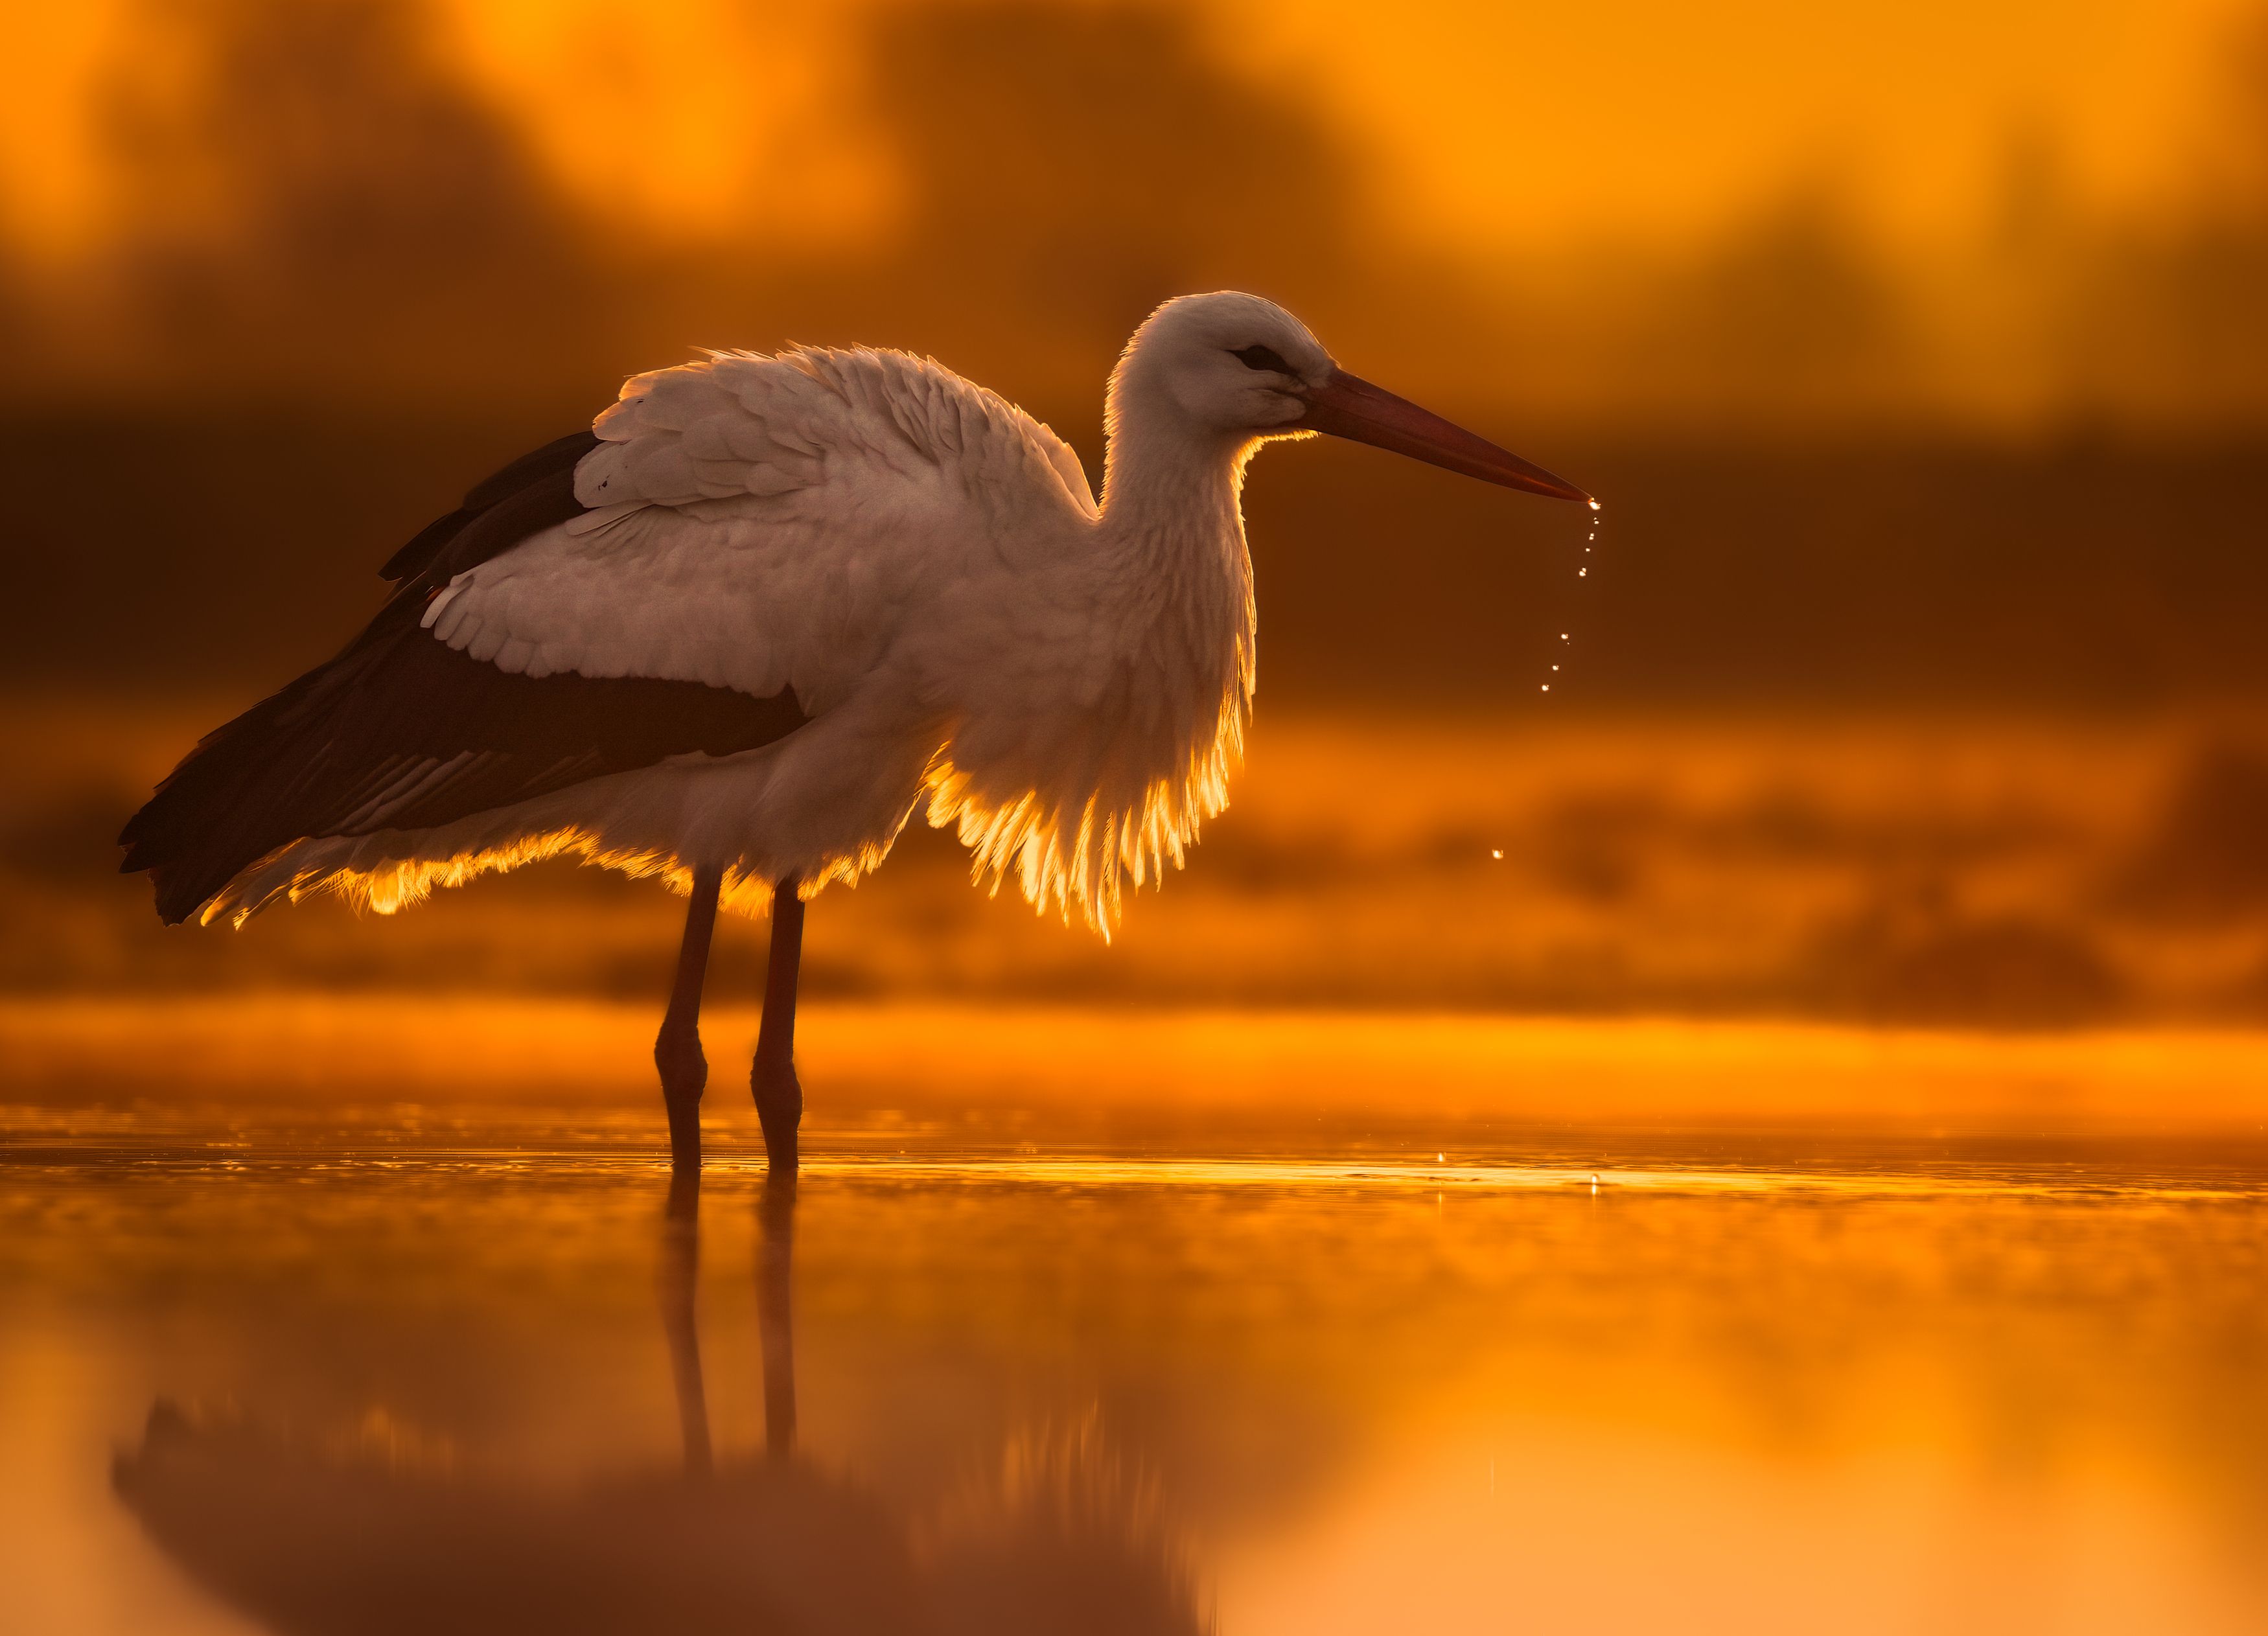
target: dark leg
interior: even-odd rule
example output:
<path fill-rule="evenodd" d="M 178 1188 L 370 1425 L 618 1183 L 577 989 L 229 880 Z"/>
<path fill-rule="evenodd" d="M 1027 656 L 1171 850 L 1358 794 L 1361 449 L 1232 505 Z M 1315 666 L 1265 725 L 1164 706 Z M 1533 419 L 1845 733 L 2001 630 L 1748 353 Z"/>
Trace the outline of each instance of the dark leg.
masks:
<path fill-rule="evenodd" d="M 777 883 L 771 911 L 771 937 L 763 1006 L 751 1082 L 772 1168 L 792 1174 L 798 1166 L 798 1132 L 802 1109 L 802 1094 L 793 1065 L 794 1023 L 805 905 L 797 895 L 798 881 L 792 875 Z"/>
<path fill-rule="evenodd" d="M 776 1170 L 768 1176 L 760 1205 L 760 1231 L 757 1290 L 761 1337 L 767 1452 L 773 1459 L 785 1459 L 793 1453 L 796 1427 L 796 1406 L 792 1301 L 793 1228 L 797 1182 L 792 1170 Z"/>
<path fill-rule="evenodd" d="M 673 1165 L 678 1170 L 697 1170 L 701 1162 L 699 1107 L 706 1079 L 706 1065 L 698 1035 L 698 1013 L 722 880 L 722 868 L 703 867 L 696 869 L 674 984 L 653 1053 L 662 1083 L 670 1130 Z"/>

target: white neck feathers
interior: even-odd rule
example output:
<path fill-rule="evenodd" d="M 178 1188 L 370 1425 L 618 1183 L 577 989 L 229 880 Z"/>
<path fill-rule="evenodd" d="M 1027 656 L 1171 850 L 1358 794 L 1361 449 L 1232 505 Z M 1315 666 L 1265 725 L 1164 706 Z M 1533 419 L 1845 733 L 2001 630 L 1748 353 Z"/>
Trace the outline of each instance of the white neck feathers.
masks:
<path fill-rule="evenodd" d="M 996 889 L 1011 874 L 1035 906 L 1069 917 L 1073 909 L 1106 937 L 1118 917 L 1124 887 L 1159 879 L 1168 861 L 1179 866 L 1203 822 L 1226 807 L 1229 775 L 1240 763 L 1255 681 L 1255 619 L 1251 573 L 1239 507 L 1243 465 L 1254 441 L 1193 435 L 1164 404 L 1128 394 L 1125 368 L 1113 381 L 1104 497 L 1094 534 L 1092 650 L 1079 659 L 1088 684 L 1076 696 L 1035 707 L 1016 770 L 941 762 L 932 777 L 932 822 L 953 824 Z"/>

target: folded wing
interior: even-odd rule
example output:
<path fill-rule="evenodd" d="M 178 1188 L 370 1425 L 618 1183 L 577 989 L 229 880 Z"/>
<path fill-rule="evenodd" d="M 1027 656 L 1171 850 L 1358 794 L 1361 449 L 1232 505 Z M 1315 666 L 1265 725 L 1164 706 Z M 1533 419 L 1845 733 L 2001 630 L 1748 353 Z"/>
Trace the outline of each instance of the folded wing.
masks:
<path fill-rule="evenodd" d="M 302 839 L 429 829 L 680 755 L 736 754 L 776 741 L 856 689 L 930 582 L 967 575 L 969 556 L 1062 532 L 1023 527 L 1036 505 L 1060 521 L 1094 516 L 1094 499 L 1071 450 L 1016 408 L 928 362 L 890 352 L 799 350 L 776 357 L 731 354 L 634 379 L 592 430 L 556 440 L 503 468 L 398 551 L 383 570 L 399 586 L 372 624 L 338 655 L 205 739 L 124 829 L 125 870 L 151 872 L 162 917 L 186 919 L 261 860 Z"/>
<path fill-rule="evenodd" d="M 188 918 L 245 869 L 298 839 L 434 827 L 598 777 L 696 752 L 721 756 L 763 746 L 793 731 L 806 719 L 792 690 L 757 696 L 726 687 L 648 676 L 514 674 L 448 647 L 421 624 L 427 603 L 456 575 L 585 512 L 573 492 L 575 463 L 596 441 L 585 432 L 537 450 L 473 490 L 461 508 L 426 528 L 389 562 L 385 571 L 402 583 L 378 616 L 342 653 L 206 737 L 125 826 L 123 870 L 151 873 L 160 916 L 170 924 Z"/>

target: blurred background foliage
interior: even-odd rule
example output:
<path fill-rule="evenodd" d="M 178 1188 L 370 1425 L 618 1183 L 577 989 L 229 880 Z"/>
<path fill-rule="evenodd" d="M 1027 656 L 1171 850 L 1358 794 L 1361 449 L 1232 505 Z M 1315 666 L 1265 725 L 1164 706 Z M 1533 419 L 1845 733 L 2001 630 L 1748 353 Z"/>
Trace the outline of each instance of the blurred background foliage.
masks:
<path fill-rule="evenodd" d="M 105 0 L 26 23 L 0 151 L 0 477 L 11 497 L 0 663 L 15 784 L 0 793 L 7 986 L 499 984 L 644 992 L 665 972 L 674 916 L 652 893 L 539 871 L 379 929 L 307 910 L 226 941 L 156 930 L 137 885 L 108 877 L 108 834 L 193 733 L 329 652 L 375 601 L 377 562 L 475 478 L 602 406 L 623 376 L 713 346 L 865 342 L 927 351 L 1049 419 L 1100 474 L 1101 380 L 1133 323 L 1176 291 L 1246 286 L 1300 311 L 1351 367 L 1462 417 L 1605 497 L 1592 576 L 1571 519 L 1357 450 L 1305 448 L 1261 463 L 1248 506 L 1261 574 L 1263 719 L 1248 798 L 1114 952 L 968 896 L 937 842 L 814 920 L 816 982 L 849 991 L 1049 992 L 1080 998 L 1752 1012 L 1996 1024 L 2268 1017 L 2268 10 L 2252 0 L 1816 7 L 1747 0 L 1704 18 L 1650 0 L 1584 8 L 1160 4 L 476 4 L 475 0 Z M 1560 630 L 1576 654 L 1548 700 L 1536 691 Z"/>
<path fill-rule="evenodd" d="M 1550 64 L 1505 63 L 1502 119 L 1429 160 L 1361 127 L 1309 69 L 1252 60 L 1250 4 L 1079 4 L 520 5 L 438 0 L 107 0 L 71 31 L 66 122 L 16 131 L 13 159 L 59 173 L 17 194 L 10 245 L 11 379 L 82 401 L 521 406 L 557 414 L 630 371 L 699 343 L 769 345 L 803 333 L 916 343 L 1036 400 L 1082 404 L 1131 323 L 1167 294 L 1233 283 L 1277 291 L 1354 352 L 1553 427 L 1817 433 L 1856 425 L 2222 436 L 2268 424 L 2268 11 L 2236 4 L 2044 9 L 2032 35 L 1964 41 L 1956 8 L 1903 8 L 1904 32 L 1944 31 L 1944 51 L 2007 52 L 1997 136 L 1919 178 L 1948 196 L 1920 225 L 1896 223 L 1870 200 L 1866 152 L 1924 138 L 1948 89 L 1920 78 L 1845 129 L 1798 130 L 1695 200 L 1704 219 L 1668 225 L 1637 197 L 1613 229 L 1494 199 L 1415 216 L 1402 195 L 1472 173 L 1616 181 L 1579 130 L 1546 153 L 1522 151 L 1517 110 Z M 2191 56 L 2139 195 L 2089 184 L 2068 132 L 2025 92 L 2026 52 L 2052 60 L 2068 33 L 2114 52 L 2117 11 L 2147 14 Z M 1883 52 L 1881 79 L 1903 71 L 1868 6 L 1798 34 L 1754 0 L 1723 18 L 1721 55 L 1781 54 L 1795 78 Z M 1619 32 L 1658 7 L 1619 0 L 1569 76 L 1613 72 Z M 1482 8 L 1418 6 L 1395 32 L 1435 31 L 1446 52 Z M 703 157 L 677 189 L 650 177 L 691 149 Z M 1509 214 L 1526 237 L 1509 248 L 1489 213 Z"/>

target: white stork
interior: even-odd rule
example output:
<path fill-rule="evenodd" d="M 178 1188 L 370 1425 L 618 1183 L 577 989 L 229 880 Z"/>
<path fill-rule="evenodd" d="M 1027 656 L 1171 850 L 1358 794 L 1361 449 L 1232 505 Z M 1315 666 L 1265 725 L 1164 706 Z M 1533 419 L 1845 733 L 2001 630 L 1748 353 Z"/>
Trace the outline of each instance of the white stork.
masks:
<path fill-rule="evenodd" d="M 915 810 L 958 830 L 979 881 L 1012 879 L 1033 904 L 1108 932 L 1125 886 L 1155 876 L 1224 805 L 1254 692 L 1255 608 L 1239 499 L 1244 465 L 1263 441 L 1329 431 L 1517 490 L 1587 502 L 1573 485 L 1344 371 L 1301 322 L 1266 299 L 1227 291 L 1170 300 L 1138 329 L 1109 380 L 1105 493 L 1098 505 L 1071 449 L 1014 405 L 924 358 L 878 350 L 726 353 L 634 378 L 593 424 L 506 466 L 385 564 L 394 594 L 342 652 L 202 741 L 123 829 L 124 871 L 149 871 L 165 921 L 232 919 L 325 888 L 385 913 L 447 885 L 557 853 L 666 882 L 691 899 L 675 981 L 656 1047 L 676 1165 L 699 1165 L 698 1104 L 707 1078 L 696 1018 L 717 908 L 771 909 L 770 962 L 751 1083 L 773 1165 L 793 1167 L 801 1105 L 792 1041 L 804 904 L 830 881 L 853 882 L 880 862 Z"/>

